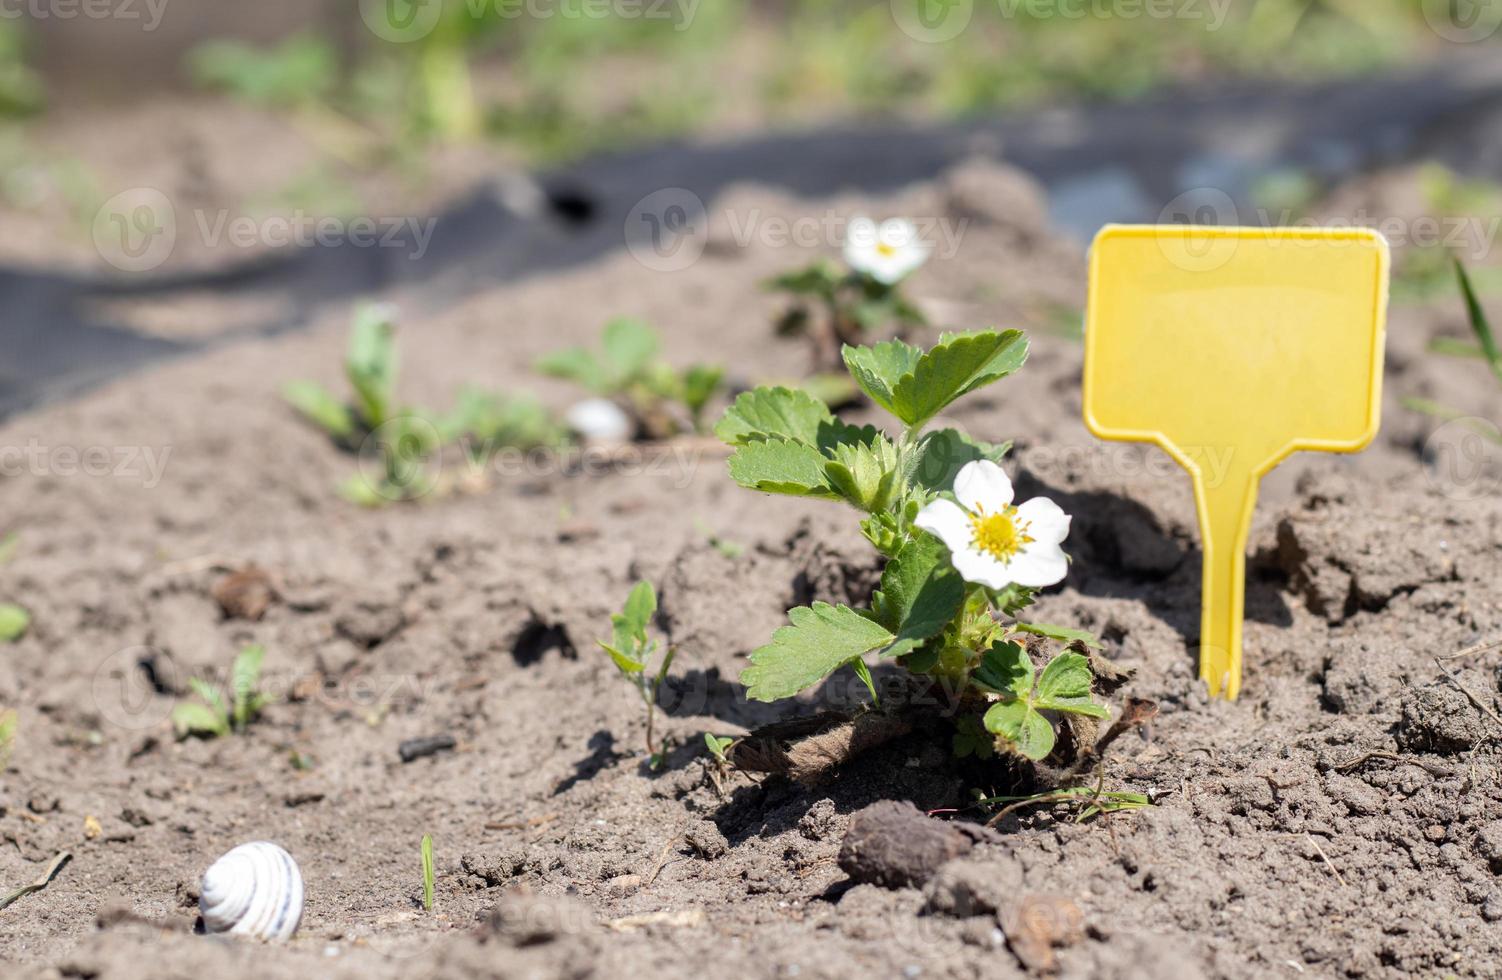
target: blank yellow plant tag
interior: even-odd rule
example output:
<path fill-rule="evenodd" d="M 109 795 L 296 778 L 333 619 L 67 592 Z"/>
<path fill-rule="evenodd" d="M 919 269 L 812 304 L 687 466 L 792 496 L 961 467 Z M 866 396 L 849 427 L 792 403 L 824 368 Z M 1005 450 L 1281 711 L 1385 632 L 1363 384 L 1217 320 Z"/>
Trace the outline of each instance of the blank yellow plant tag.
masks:
<path fill-rule="evenodd" d="M 1095 239 L 1091 257 L 1083 388 L 1084 420 L 1091 431 L 1102 439 L 1156 443 L 1186 469 L 1192 478 L 1203 545 L 1203 568 L 1200 667 L 1212 695 L 1236 698 L 1240 690 L 1246 546 L 1260 478 L 1296 450 L 1356 452 L 1368 445 L 1378 430 L 1390 257 L 1386 240 L 1375 231 L 1174 226 L 1106 226 Z"/>

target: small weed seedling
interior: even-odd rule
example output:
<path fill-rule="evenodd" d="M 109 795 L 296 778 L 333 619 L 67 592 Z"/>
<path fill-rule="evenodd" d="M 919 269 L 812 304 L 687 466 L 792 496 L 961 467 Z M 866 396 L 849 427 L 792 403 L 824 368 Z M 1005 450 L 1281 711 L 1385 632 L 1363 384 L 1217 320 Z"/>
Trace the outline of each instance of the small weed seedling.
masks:
<path fill-rule="evenodd" d="M 609 654 L 619 670 L 636 688 L 646 706 L 646 731 L 645 742 L 651 768 L 655 770 L 661 766 L 667 747 L 659 748 L 654 738 L 654 723 L 658 691 L 667 674 L 675 654 L 674 647 L 668 646 L 656 671 L 649 670 L 658 648 L 657 641 L 648 639 L 647 630 L 657 611 L 657 598 L 653 586 L 647 582 L 640 582 L 633 588 L 621 613 L 612 615 L 613 634 L 610 642 L 598 641 L 603 649 Z"/>
<path fill-rule="evenodd" d="M 616 319 L 604 328 L 600 351 L 572 347 L 545 356 L 538 361 L 537 370 L 544 374 L 574 381 L 598 397 L 613 400 L 627 409 L 639 434 L 649 438 L 667 438 L 687 432 L 706 432 L 705 412 L 723 386 L 724 369 L 707 365 L 694 365 L 679 371 L 659 359 L 660 339 L 656 331 L 638 320 Z"/>
<path fill-rule="evenodd" d="M 18 641 L 26 632 L 30 624 L 30 615 L 25 609 L 18 605 L 7 603 L 0 603 L 0 643 L 9 643 Z"/>
<path fill-rule="evenodd" d="M 17 641 L 22 637 L 30 626 L 31 618 L 27 610 L 17 604 L 0 602 L 0 643 L 8 643 Z M 19 547 L 19 537 L 12 532 L 0 538 L 0 565 L 7 563 Z"/>
<path fill-rule="evenodd" d="M 353 476 L 342 488 L 345 495 L 356 502 L 371 506 L 421 495 L 427 475 L 424 459 L 441 441 L 436 427 L 416 412 L 398 406 L 396 399 L 397 358 L 394 323 L 391 308 L 373 305 L 362 308 L 354 319 L 344 371 L 353 391 L 353 399 L 346 404 L 315 382 L 295 381 L 285 387 L 284 398 L 309 421 L 324 430 L 337 444 L 349 451 L 358 451 L 367 439 L 376 438 L 384 474 L 375 487 L 362 475 Z"/>
<path fill-rule="evenodd" d="M 720 737 L 707 732 L 704 737 L 707 748 L 712 758 L 722 767 L 728 764 L 727 751 L 735 741 L 734 737 Z"/>
<path fill-rule="evenodd" d="M 265 649 L 257 645 L 245 648 L 236 658 L 232 665 L 228 700 L 214 684 L 201 678 L 190 679 L 190 686 L 203 702 L 183 702 L 174 707 L 171 718 L 179 738 L 194 736 L 213 738 L 243 732 L 269 702 L 269 698 L 257 691 Z"/>
<path fill-rule="evenodd" d="M 1502 384 L 1502 351 L 1499 347 L 1488 318 L 1480 303 L 1469 273 L 1459 260 L 1453 260 L 1453 266 L 1466 307 L 1469 324 L 1477 342 L 1473 344 L 1448 338 L 1437 338 L 1430 345 L 1430 350 L 1438 354 L 1483 360 L 1497 379 Z M 1403 399 L 1404 405 L 1413 410 L 1445 420 L 1464 418 L 1467 414 L 1428 399 L 1410 397 Z M 1477 434 L 1491 441 L 1502 443 L 1502 439 L 1493 427 L 1478 424 L 1472 427 Z"/>
<path fill-rule="evenodd" d="M 13 710 L 0 710 L 0 772 L 4 771 L 8 765 L 13 750 L 16 733 L 19 725 L 18 714 Z"/>
<path fill-rule="evenodd" d="M 423 902 L 425 910 L 431 912 L 434 904 L 434 870 L 433 843 L 431 835 L 424 835 L 421 841 L 421 856 L 423 883 Z"/>
<path fill-rule="evenodd" d="M 777 332 L 784 336 L 808 336 L 813 344 L 817 370 L 839 369 L 841 344 L 859 344 L 872 333 L 885 327 L 895 327 L 899 333 L 927 324 L 922 312 L 902 295 L 901 282 L 925 263 L 930 250 L 910 221 L 895 218 L 878 225 L 866 217 L 851 220 L 844 251 L 845 270 L 826 260 L 770 280 L 768 287 L 791 296 L 794 302 L 778 321 Z"/>
<path fill-rule="evenodd" d="M 1006 377 L 1022 367 L 1029 347 L 1021 331 L 1011 330 L 946 335 L 928 352 L 898 340 L 843 350 L 844 362 L 865 393 L 902 423 L 896 440 L 873 427 L 843 423 L 811 395 L 786 388 L 760 388 L 739 396 L 716 430 L 735 450 L 728 467 L 741 486 L 764 492 L 845 502 L 863 514 L 861 531 L 888 561 L 869 609 L 823 603 L 793 609 L 770 643 L 755 651 L 740 678 L 752 699 L 770 701 L 793 697 L 843 667 L 852 668 L 876 697 L 865 657 L 873 654 L 935 679 L 956 696 L 957 753 L 1001 751 L 1035 761 L 1046 758 L 1056 746 L 1052 719 L 1066 714 L 1105 718 L 1108 710 L 1091 698 L 1092 675 L 1086 656 L 1062 652 L 1038 673 L 1022 641 L 1031 635 L 1071 643 L 1094 642 L 1082 631 L 1024 622 L 1018 618 L 1039 589 L 1062 580 L 1069 565 L 1061 546 L 1071 519 L 1046 497 L 1014 504 L 1012 483 L 997 462 L 1010 447 L 975 443 L 953 430 L 924 431 L 928 424 L 957 399 Z"/>

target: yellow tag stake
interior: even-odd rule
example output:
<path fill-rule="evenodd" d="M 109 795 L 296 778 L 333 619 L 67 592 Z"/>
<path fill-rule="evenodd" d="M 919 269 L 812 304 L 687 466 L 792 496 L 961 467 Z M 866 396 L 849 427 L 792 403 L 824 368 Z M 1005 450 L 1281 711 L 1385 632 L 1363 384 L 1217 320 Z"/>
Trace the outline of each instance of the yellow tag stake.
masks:
<path fill-rule="evenodd" d="M 1246 546 L 1260 478 L 1297 450 L 1356 452 L 1369 444 L 1378 430 L 1390 258 L 1386 240 L 1375 231 L 1175 226 L 1106 226 L 1095 239 L 1091 257 L 1083 390 L 1084 420 L 1101 439 L 1156 443 L 1174 458 L 1192 478 L 1203 547 L 1200 669 L 1212 695 L 1234 698 L 1240 693 Z"/>

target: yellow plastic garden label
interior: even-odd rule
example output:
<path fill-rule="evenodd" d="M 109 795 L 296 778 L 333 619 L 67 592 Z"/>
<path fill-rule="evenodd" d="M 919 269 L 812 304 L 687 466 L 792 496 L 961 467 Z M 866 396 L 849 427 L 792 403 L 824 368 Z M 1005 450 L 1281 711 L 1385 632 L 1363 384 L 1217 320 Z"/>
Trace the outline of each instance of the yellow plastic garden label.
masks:
<path fill-rule="evenodd" d="M 1192 477 L 1203 545 L 1203 568 L 1200 666 L 1212 695 L 1235 699 L 1240 690 L 1246 545 L 1260 478 L 1296 450 L 1356 452 L 1368 445 L 1378 429 L 1390 254 L 1385 239 L 1374 231 L 1173 226 L 1108 226 L 1095 238 L 1091 258 L 1083 394 L 1085 423 L 1101 439 L 1156 443 L 1170 454 Z"/>

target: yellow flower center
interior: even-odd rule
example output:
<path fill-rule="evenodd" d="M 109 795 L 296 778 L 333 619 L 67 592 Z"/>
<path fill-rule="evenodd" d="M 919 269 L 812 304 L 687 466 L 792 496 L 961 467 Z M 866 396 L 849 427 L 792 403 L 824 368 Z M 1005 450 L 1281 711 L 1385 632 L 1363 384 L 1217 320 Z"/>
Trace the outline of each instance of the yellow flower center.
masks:
<path fill-rule="evenodd" d="M 893 258 L 897 253 L 896 246 L 883 242 L 877 244 L 876 249 L 879 255 L 885 258 Z"/>
<path fill-rule="evenodd" d="M 998 513 L 988 514 L 982 507 L 971 516 L 972 532 L 972 543 L 976 549 L 990 555 L 1000 561 L 1009 561 L 1015 557 L 1022 547 L 1034 541 L 1027 533 L 1030 524 L 1019 524 L 1016 518 L 1018 508 L 1006 505 Z"/>

